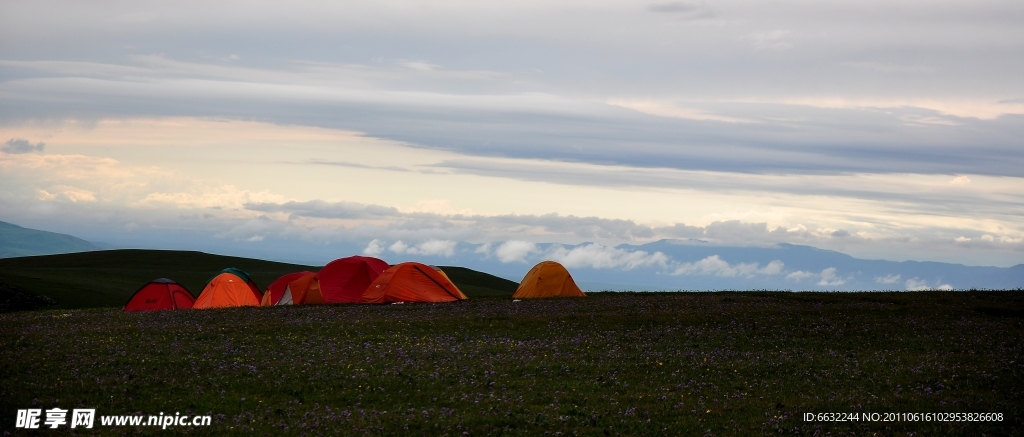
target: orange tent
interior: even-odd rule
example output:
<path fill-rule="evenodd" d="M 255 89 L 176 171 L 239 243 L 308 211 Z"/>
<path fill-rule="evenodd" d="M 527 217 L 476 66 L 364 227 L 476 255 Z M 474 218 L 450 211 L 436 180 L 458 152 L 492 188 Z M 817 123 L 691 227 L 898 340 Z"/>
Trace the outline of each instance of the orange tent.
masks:
<path fill-rule="evenodd" d="M 326 303 L 321 292 L 319 283 L 315 273 L 308 273 L 296 279 L 288 284 L 284 294 L 278 305 L 321 304 Z"/>
<path fill-rule="evenodd" d="M 269 306 L 278 305 L 284 296 L 286 289 L 291 282 L 307 274 L 311 274 L 313 272 L 303 271 L 302 272 L 298 272 L 287 274 L 279 278 L 269 285 L 261 301 L 261 306 Z"/>
<path fill-rule="evenodd" d="M 196 300 L 193 308 L 198 309 L 224 307 L 253 306 L 259 306 L 261 298 L 247 281 L 232 273 L 221 273 L 208 282 L 200 295 Z"/>
<path fill-rule="evenodd" d="M 429 266 L 414 262 L 407 262 L 392 267 L 384 271 L 364 292 L 361 299 L 361 303 L 416 302 L 449 302 L 468 299 L 465 295 L 442 273 Z"/>
<path fill-rule="evenodd" d="M 575 283 L 568 271 L 559 263 L 552 261 L 543 261 L 532 268 L 523 279 L 512 298 L 536 298 L 559 297 L 585 297 L 585 295 Z"/>

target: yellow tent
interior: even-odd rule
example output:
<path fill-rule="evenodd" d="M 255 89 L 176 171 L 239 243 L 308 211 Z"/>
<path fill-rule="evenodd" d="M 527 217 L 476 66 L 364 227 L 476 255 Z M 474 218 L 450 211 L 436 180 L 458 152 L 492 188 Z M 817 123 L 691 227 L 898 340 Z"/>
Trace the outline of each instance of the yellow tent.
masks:
<path fill-rule="evenodd" d="M 543 261 L 532 268 L 523 279 L 512 298 L 536 298 L 559 297 L 585 297 L 585 295 L 575 283 L 568 271 L 559 263 L 552 261 Z"/>

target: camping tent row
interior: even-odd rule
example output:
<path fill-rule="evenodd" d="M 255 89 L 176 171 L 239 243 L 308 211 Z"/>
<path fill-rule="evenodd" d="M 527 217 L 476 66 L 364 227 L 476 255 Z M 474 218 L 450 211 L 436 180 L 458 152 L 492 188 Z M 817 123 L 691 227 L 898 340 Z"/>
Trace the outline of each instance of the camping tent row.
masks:
<path fill-rule="evenodd" d="M 409 262 L 391 266 L 378 258 L 354 256 L 333 261 L 316 273 L 307 271 L 291 273 L 276 279 L 263 294 L 245 272 L 234 268 L 225 269 L 208 281 L 199 297 L 194 299 L 189 291 L 172 280 L 161 278 L 144 285 L 129 299 L 124 311 L 252 306 L 341 303 L 440 302 L 450 302 L 467 299 L 466 295 L 439 269 L 421 263 Z M 564 267 L 554 261 L 545 261 L 534 266 L 519 285 L 512 298 L 577 297 L 585 296 Z"/>
<path fill-rule="evenodd" d="M 468 299 L 465 295 L 440 269 L 416 262 L 409 262 L 391 266 L 378 258 L 354 256 L 331 261 L 318 272 L 296 272 L 281 277 L 269 286 L 261 302 L 262 306 L 337 303 L 441 302 L 449 302 Z"/>
<path fill-rule="evenodd" d="M 287 274 L 272 283 L 265 293 L 261 292 L 245 272 L 234 268 L 225 269 L 208 281 L 199 297 L 194 299 L 184 287 L 168 279 L 160 279 L 144 285 L 127 303 L 124 311 L 167 309 L 208 308 L 270 305 L 346 303 L 433 302 L 451 302 L 468 298 L 441 270 L 419 263 L 412 262 L 391 266 L 376 258 L 354 256 L 333 261 L 316 273 L 306 271 Z"/>

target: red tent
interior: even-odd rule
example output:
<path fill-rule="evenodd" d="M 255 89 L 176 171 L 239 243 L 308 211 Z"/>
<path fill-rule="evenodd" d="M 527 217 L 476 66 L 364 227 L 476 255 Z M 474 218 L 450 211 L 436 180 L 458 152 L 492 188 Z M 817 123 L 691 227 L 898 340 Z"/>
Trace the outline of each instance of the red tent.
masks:
<path fill-rule="evenodd" d="M 133 311 L 163 310 L 180 309 L 192 309 L 195 299 L 189 291 L 175 281 L 164 278 L 160 278 L 147 283 L 135 292 L 124 307 L 124 312 Z"/>
<path fill-rule="evenodd" d="M 385 261 L 372 257 L 352 256 L 335 260 L 324 266 L 316 276 L 324 302 L 329 303 L 356 303 L 361 301 L 364 293 L 371 283 L 386 270 L 390 267 Z"/>
<path fill-rule="evenodd" d="M 361 303 L 416 302 L 449 302 L 468 299 L 442 272 L 424 264 L 413 262 L 406 262 L 395 266 L 388 269 L 377 278 L 363 294 Z"/>
<path fill-rule="evenodd" d="M 314 273 L 303 270 L 302 272 L 298 272 L 287 274 L 279 278 L 269 285 L 265 293 L 261 302 L 261 306 L 272 306 L 278 304 L 285 292 L 285 290 L 291 282 L 296 280 L 305 275 Z"/>

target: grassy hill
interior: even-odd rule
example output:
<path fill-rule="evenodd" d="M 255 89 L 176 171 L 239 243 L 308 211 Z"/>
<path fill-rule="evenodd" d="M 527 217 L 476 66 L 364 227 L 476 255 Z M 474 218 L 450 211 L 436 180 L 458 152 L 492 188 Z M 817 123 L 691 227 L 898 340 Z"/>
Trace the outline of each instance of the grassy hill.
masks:
<path fill-rule="evenodd" d="M 144 250 L 128 249 L 0 259 L 0 282 L 15 285 L 35 294 L 47 296 L 56 300 L 59 308 L 120 307 L 141 286 L 152 279 L 164 277 L 176 280 L 197 296 L 208 279 L 224 268 L 236 267 L 248 272 L 254 281 L 262 288 L 284 274 L 304 270 L 318 271 L 319 267 L 219 255 L 190 251 Z M 446 273 L 469 297 L 510 296 L 516 288 L 516 283 L 484 273 L 460 267 L 443 267 Z"/>
<path fill-rule="evenodd" d="M 101 250 L 101 248 L 87 241 L 68 235 L 31 229 L 0 221 L 0 258 L 40 255 Z"/>
<path fill-rule="evenodd" d="M 462 267 L 452 266 L 441 266 L 439 267 L 468 297 L 510 297 L 516 290 L 519 284 L 515 282 L 482 272 Z"/>

